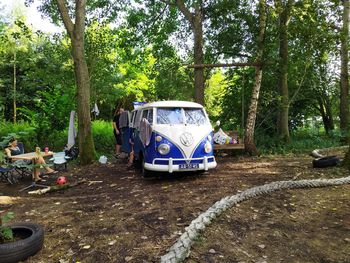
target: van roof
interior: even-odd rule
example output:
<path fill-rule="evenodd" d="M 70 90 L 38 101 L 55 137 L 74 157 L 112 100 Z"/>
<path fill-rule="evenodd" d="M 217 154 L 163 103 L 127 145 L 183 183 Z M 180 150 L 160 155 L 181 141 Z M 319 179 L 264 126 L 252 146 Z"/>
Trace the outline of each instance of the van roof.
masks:
<path fill-rule="evenodd" d="M 186 101 L 155 101 L 157 102 L 153 102 L 145 104 L 141 107 L 139 108 L 157 107 L 181 107 L 198 108 L 202 108 L 204 107 L 200 104 L 194 102 Z"/>

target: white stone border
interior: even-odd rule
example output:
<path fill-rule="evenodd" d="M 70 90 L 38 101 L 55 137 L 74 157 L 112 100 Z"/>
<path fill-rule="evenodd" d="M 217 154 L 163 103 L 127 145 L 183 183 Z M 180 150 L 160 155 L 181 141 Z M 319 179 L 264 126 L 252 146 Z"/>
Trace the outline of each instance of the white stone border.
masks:
<path fill-rule="evenodd" d="M 205 228 L 206 226 L 210 225 L 212 221 L 226 210 L 234 205 L 251 198 L 265 194 L 269 194 L 278 190 L 287 189 L 312 188 L 350 184 L 350 176 L 341 178 L 333 179 L 300 180 L 298 181 L 284 181 L 274 182 L 260 186 L 254 187 L 246 190 L 239 194 L 226 197 L 217 202 L 206 211 L 193 220 L 189 226 L 185 228 L 185 231 L 174 244 L 168 249 L 168 253 L 162 256 L 160 262 L 163 263 L 173 263 L 182 262 L 190 253 L 191 247 L 200 234 Z"/>

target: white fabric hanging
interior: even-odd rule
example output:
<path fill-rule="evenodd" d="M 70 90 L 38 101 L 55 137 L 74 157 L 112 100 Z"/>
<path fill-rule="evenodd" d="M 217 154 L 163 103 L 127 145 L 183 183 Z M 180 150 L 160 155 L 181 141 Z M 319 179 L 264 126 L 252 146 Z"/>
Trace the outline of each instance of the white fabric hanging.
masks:
<path fill-rule="evenodd" d="M 93 108 L 91 112 L 95 114 L 95 116 L 98 116 L 100 112 L 99 111 L 97 104 L 98 103 L 95 103 Z"/>
<path fill-rule="evenodd" d="M 72 148 L 75 144 L 76 131 L 74 123 L 75 115 L 75 111 L 71 111 L 70 115 L 70 119 L 68 133 L 68 140 L 66 149 L 68 150 Z"/>

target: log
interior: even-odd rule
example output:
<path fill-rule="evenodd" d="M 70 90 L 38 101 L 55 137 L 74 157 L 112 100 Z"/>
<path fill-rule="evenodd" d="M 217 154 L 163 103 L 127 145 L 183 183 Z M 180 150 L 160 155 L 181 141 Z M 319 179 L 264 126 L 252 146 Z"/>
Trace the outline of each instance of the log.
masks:
<path fill-rule="evenodd" d="M 28 194 L 37 195 L 41 195 L 50 192 L 67 189 L 81 184 L 87 181 L 85 180 L 80 180 L 82 181 L 74 182 L 76 183 L 62 185 L 48 186 L 47 188 L 31 191 L 28 192 Z"/>

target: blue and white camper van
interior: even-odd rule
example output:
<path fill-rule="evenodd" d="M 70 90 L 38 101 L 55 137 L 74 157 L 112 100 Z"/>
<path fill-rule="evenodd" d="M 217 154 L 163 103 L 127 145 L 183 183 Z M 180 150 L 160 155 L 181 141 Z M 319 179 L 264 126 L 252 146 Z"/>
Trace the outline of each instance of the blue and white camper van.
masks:
<path fill-rule="evenodd" d="M 134 132 L 134 151 L 136 159 L 140 161 L 144 172 L 151 171 L 171 172 L 184 171 L 193 171 L 208 170 L 216 167 L 217 164 L 213 152 L 213 129 L 206 113 L 202 105 L 193 102 L 179 101 L 160 101 L 143 105 L 132 112 L 130 125 Z"/>

